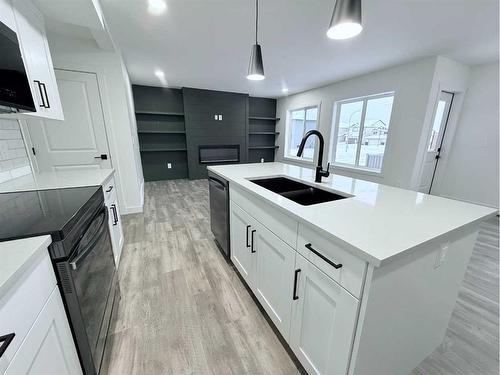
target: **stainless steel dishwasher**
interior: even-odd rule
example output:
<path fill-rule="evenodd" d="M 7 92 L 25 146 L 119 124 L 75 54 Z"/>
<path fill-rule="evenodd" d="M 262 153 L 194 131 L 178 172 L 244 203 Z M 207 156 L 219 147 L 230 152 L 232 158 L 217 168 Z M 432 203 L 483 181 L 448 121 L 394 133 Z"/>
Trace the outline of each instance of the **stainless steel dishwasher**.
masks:
<path fill-rule="evenodd" d="M 224 256 L 229 259 L 230 255 L 230 242 L 229 238 L 230 234 L 229 227 L 229 182 L 212 172 L 208 171 L 209 190 L 210 200 L 210 213 L 211 229 L 216 241 Z"/>

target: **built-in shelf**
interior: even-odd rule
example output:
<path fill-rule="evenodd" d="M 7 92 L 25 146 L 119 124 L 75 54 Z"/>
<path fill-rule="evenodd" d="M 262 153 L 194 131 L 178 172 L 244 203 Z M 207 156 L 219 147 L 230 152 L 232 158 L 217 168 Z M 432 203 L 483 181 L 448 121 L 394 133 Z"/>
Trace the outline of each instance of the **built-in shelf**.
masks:
<path fill-rule="evenodd" d="M 274 132 L 258 131 L 252 131 L 248 133 L 251 135 L 277 135 L 280 133 L 278 132 Z"/>
<path fill-rule="evenodd" d="M 276 149 L 280 147 L 276 145 L 272 146 L 250 146 L 249 149 L 256 149 L 254 150 L 261 149 Z"/>
<path fill-rule="evenodd" d="M 183 130 L 138 130 L 138 133 L 141 134 L 184 134 L 187 132 Z"/>
<path fill-rule="evenodd" d="M 178 152 L 187 151 L 187 149 L 185 148 L 149 148 L 147 149 L 141 149 L 140 152 Z"/>
<path fill-rule="evenodd" d="M 252 120 L 264 120 L 275 121 L 279 121 L 280 119 L 281 118 L 267 117 L 262 117 L 250 116 L 249 119 Z"/>
<path fill-rule="evenodd" d="M 178 116 L 184 116 L 184 113 L 180 112 L 173 112 L 155 111 L 137 111 L 134 113 L 141 115 L 159 115 Z"/>

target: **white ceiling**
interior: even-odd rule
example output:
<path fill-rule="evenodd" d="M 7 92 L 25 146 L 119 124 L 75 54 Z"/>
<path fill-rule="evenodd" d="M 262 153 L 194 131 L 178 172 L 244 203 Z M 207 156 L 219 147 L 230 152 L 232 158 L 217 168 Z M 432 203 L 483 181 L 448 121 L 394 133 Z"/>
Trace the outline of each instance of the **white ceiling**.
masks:
<path fill-rule="evenodd" d="M 260 18 L 259 41 L 262 46 L 266 79 L 259 82 L 247 81 L 246 72 L 254 30 L 254 0 L 166 0 L 169 9 L 161 16 L 151 16 L 147 10 L 147 0 L 101 0 L 113 38 L 122 51 L 133 83 L 149 85 L 162 85 L 154 72 L 157 68 L 163 70 L 169 87 L 193 87 L 249 93 L 254 96 L 283 96 L 282 87 L 288 87 L 290 94 L 418 58 L 438 54 L 472 65 L 498 59 L 499 47 L 498 0 L 363 0 L 363 32 L 354 39 L 338 41 L 328 39 L 325 34 L 331 15 L 334 0 L 260 0 Z"/>

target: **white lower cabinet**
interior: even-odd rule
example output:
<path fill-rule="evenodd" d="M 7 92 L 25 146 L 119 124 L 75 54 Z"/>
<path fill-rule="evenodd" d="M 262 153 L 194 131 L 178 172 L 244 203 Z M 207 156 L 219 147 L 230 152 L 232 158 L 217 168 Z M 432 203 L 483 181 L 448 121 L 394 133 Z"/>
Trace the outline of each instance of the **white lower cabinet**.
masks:
<path fill-rule="evenodd" d="M 290 339 L 290 346 L 301 363 L 310 374 L 346 374 L 348 369 L 350 355 L 357 317 L 359 301 L 343 288 L 315 266 L 297 253 L 296 260 L 296 267 L 298 274 L 296 296 L 292 310 L 292 319 Z"/>
<path fill-rule="evenodd" d="M 9 366 L 6 370 L 5 375 L 38 374 L 43 374 L 74 375 L 82 373 L 78 357 L 59 291 L 56 285 L 52 293 L 20 347 L 13 358 Z"/>
<path fill-rule="evenodd" d="M 255 235 L 256 231 L 254 219 L 237 205 L 232 202 L 230 204 L 230 231 L 231 253 L 231 259 L 234 265 L 238 270 L 243 278 L 250 287 L 253 288 L 253 284 L 255 271 L 255 256 L 253 256 L 252 239 Z"/>
<path fill-rule="evenodd" d="M 294 249 L 289 246 L 274 234 L 262 225 L 258 223 L 254 237 L 254 242 L 253 246 L 256 252 L 256 266 L 254 282 L 254 292 L 263 307 L 284 338 L 288 341 L 290 332 L 290 325 L 293 291 L 294 268 L 296 253 Z"/>
<path fill-rule="evenodd" d="M 119 210 L 116 190 L 116 186 L 113 176 L 103 184 L 105 204 L 108 209 L 108 222 L 114 257 L 116 267 L 118 267 L 123 246 L 124 238 L 123 230 Z"/>
<path fill-rule="evenodd" d="M 231 200 L 230 212 L 231 260 L 266 312 L 283 337 L 288 343 L 303 366 L 309 374 L 335 375 L 340 374 L 347 374 L 358 315 L 359 301 L 329 275 L 299 253 L 238 205 Z"/>

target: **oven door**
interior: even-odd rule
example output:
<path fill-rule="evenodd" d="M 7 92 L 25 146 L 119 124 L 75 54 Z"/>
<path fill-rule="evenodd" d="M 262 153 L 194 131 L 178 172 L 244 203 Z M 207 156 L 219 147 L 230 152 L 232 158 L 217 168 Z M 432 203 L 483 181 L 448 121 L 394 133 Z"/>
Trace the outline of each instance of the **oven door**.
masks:
<path fill-rule="evenodd" d="M 115 267 L 108 225 L 108 211 L 104 205 L 102 210 L 96 215 L 83 236 L 69 262 L 74 289 L 76 293 L 81 315 L 82 327 L 86 334 L 96 372 L 98 374 L 103 354 L 105 342 L 109 325 L 109 320 L 115 293 Z"/>

